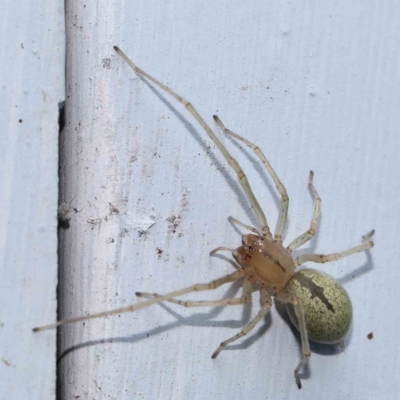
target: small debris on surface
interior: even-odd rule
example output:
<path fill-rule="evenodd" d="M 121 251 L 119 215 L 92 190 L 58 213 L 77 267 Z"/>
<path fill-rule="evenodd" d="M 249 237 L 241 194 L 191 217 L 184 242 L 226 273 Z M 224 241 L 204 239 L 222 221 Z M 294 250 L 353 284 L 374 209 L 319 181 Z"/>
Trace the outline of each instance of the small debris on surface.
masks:
<path fill-rule="evenodd" d="M 70 228 L 71 212 L 71 208 L 70 204 L 66 203 L 61 203 L 58 209 L 58 222 L 59 228 L 64 229 L 66 229 L 65 230 Z"/>
<path fill-rule="evenodd" d="M 181 221 L 181 217 L 179 215 L 177 216 L 173 215 L 165 220 L 169 222 L 169 232 L 172 233 L 176 233 L 177 228 L 178 228 Z"/>
<path fill-rule="evenodd" d="M 372 340 L 374 336 L 373 332 L 369 332 L 371 333 L 368 333 L 367 338 L 370 340 Z"/>
<path fill-rule="evenodd" d="M 119 212 L 120 212 L 118 208 L 116 208 L 113 204 L 109 202 L 109 205 L 110 215 L 113 214 L 119 214 Z"/>
<path fill-rule="evenodd" d="M 111 59 L 109 58 L 104 58 L 103 60 L 102 58 L 103 68 L 108 69 L 112 68 L 111 67 Z"/>
<path fill-rule="evenodd" d="M 158 254 L 158 255 L 159 260 L 162 256 L 164 251 L 161 249 L 160 248 L 156 248 L 156 250 Z"/>
<path fill-rule="evenodd" d="M 125 227 L 124 227 L 120 229 L 120 230 L 119 236 L 121 237 L 125 237 L 128 233 L 129 235 L 129 229 Z"/>

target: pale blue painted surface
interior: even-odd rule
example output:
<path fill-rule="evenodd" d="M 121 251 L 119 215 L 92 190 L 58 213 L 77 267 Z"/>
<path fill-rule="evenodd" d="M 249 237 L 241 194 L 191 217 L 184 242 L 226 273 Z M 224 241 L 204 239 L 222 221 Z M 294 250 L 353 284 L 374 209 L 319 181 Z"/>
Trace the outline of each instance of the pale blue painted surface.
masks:
<path fill-rule="evenodd" d="M 63 2 L 19 2 L 5 1 L 0 4 L 0 61 L 0 239 L 0 399 L 55 399 L 56 353 L 56 332 L 52 331 L 40 336 L 32 332 L 33 327 L 56 317 L 57 249 L 58 155 L 58 104 L 64 100 L 64 69 L 65 47 Z"/>

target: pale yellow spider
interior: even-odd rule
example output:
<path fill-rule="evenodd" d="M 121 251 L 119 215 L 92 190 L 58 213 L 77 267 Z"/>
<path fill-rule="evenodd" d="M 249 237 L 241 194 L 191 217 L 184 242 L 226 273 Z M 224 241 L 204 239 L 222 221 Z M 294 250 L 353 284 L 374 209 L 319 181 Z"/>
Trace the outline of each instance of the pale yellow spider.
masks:
<path fill-rule="evenodd" d="M 241 141 L 251 148 L 267 169 L 274 181 L 277 189 L 281 196 L 281 203 L 278 220 L 274 235 L 271 234 L 265 215 L 254 195 L 246 176 L 239 165 L 191 104 L 166 86 L 135 65 L 118 47 L 113 47 L 135 71 L 163 89 L 181 103 L 194 117 L 204 129 L 236 173 L 239 181 L 260 224 L 261 232 L 229 216 L 230 221 L 247 229 L 252 233 L 243 236 L 241 246 L 236 249 L 219 247 L 211 251 L 211 256 L 219 251 L 230 251 L 240 268 L 236 272 L 204 284 L 197 284 L 163 295 L 152 293 L 136 292 L 137 296 L 150 299 L 126 307 L 62 321 L 34 329 L 38 331 L 70 323 L 127 312 L 132 312 L 163 301 L 167 301 L 187 307 L 230 305 L 247 304 L 253 291 L 253 283 L 258 283 L 262 306 L 255 318 L 237 334 L 220 344 L 211 357 L 215 359 L 224 347 L 249 333 L 268 312 L 272 305 L 271 296 L 286 304 L 289 315 L 293 323 L 300 330 L 303 358 L 294 371 L 297 386 L 301 388 L 299 373 L 310 356 L 309 339 L 317 342 L 330 344 L 342 342 L 349 330 L 352 319 L 352 308 L 350 298 L 342 286 L 330 276 L 313 269 L 304 269 L 296 272 L 296 268 L 305 262 L 326 263 L 372 248 L 374 244 L 370 239 L 373 231 L 363 237 L 363 243 L 346 251 L 327 255 L 315 254 L 306 254 L 293 259 L 291 253 L 311 239 L 315 234 L 319 220 L 321 200 L 313 184 L 313 172 L 310 173 L 308 184 L 314 198 L 314 211 L 310 227 L 307 231 L 294 240 L 285 248 L 282 243 L 282 233 L 286 223 L 289 201 L 286 190 L 261 150 L 253 144 L 225 127 L 219 117 L 214 116 L 215 121 L 223 131 Z M 184 301 L 175 298 L 192 292 L 211 290 L 229 282 L 233 282 L 244 277 L 242 297 L 210 301 Z"/>

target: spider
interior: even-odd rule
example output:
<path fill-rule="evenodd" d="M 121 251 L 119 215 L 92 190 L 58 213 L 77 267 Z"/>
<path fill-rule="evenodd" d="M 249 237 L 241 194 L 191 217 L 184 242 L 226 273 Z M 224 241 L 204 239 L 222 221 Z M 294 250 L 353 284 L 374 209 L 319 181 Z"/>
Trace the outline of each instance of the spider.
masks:
<path fill-rule="evenodd" d="M 224 132 L 247 145 L 261 161 L 271 176 L 281 197 L 281 201 L 277 225 L 273 235 L 270 230 L 265 215 L 254 194 L 247 178 L 239 164 L 232 156 L 192 105 L 168 87 L 135 65 L 117 46 L 113 47 L 124 59 L 134 71 L 152 82 L 180 102 L 204 129 L 225 158 L 230 167 L 236 172 L 238 180 L 260 224 L 261 231 L 232 217 L 228 218 L 230 222 L 240 226 L 251 232 L 242 236 L 242 245 L 235 249 L 220 246 L 210 252 L 210 256 L 220 251 L 229 251 L 239 266 L 235 272 L 207 283 L 196 284 L 164 295 L 155 293 L 137 292 L 137 296 L 148 299 L 122 308 L 61 321 L 33 329 L 35 332 L 75 322 L 138 310 L 160 302 L 166 301 L 185 307 L 240 305 L 248 303 L 256 283 L 260 290 L 261 307 L 257 314 L 240 332 L 221 343 L 212 355 L 215 359 L 225 346 L 248 334 L 263 318 L 269 311 L 272 306 L 272 297 L 285 304 L 291 320 L 300 332 L 302 352 L 302 359 L 293 372 L 298 389 L 302 387 L 299 373 L 311 355 L 309 340 L 329 344 L 342 343 L 349 330 L 352 319 L 352 307 L 350 299 L 344 288 L 329 275 L 313 269 L 295 270 L 301 265 L 307 262 L 322 263 L 334 261 L 371 248 L 375 245 L 370 239 L 374 231 L 363 236 L 361 244 L 344 251 L 327 255 L 319 254 L 307 254 L 294 258 L 291 253 L 313 238 L 317 230 L 321 209 L 321 200 L 313 184 L 314 173 L 310 172 L 308 184 L 314 199 L 314 211 L 309 229 L 294 240 L 287 246 L 283 246 L 282 233 L 286 224 L 289 202 L 289 198 L 285 188 L 260 148 L 237 134 L 226 128 L 219 117 L 214 114 L 214 120 Z M 189 300 L 183 301 L 175 298 L 193 292 L 213 290 L 227 283 L 233 282 L 244 277 L 242 296 L 228 299 L 195 301 Z"/>

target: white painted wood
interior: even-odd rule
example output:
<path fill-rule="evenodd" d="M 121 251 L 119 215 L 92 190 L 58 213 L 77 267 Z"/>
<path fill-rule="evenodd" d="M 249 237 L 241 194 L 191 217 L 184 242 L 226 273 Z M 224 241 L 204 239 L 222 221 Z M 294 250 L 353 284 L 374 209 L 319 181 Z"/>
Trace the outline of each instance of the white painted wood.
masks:
<path fill-rule="evenodd" d="M 376 228 L 376 246 L 371 252 L 320 267 L 343 282 L 354 302 L 354 324 L 344 351 L 327 346 L 313 346 L 313 355 L 303 375 L 304 390 L 298 391 L 292 373 L 300 358 L 299 342 L 286 319 L 275 310 L 251 336 L 231 346 L 215 360 L 209 358 L 219 343 L 237 332 L 259 308 L 256 295 L 251 307 L 188 310 L 173 306 L 157 306 L 133 314 L 90 321 L 61 328 L 61 398 L 109 399 L 284 399 L 337 398 L 356 399 L 395 398 L 400 389 L 397 310 L 399 273 L 396 263 L 399 257 L 398 154 L 400 118 L 398 27 L 400 8 L 399 2 L 298 2 L 232 1 L 228 2 L 142 1 L 120 3 L 101 0 L 94 4 L 70 2 L 67 11 L 67 126 L 62 139 L 62 201 L 70 201 L 79 212 L 72 215 L 71 228 L 62 234 L 61 316 L 71 317 L 127 305 L 135 301 L 135 290 L 166 292 L 196 282 L 207 281 L 232 271 L 230 263 L 207 255 L 217 245 L 238 246 L 241 238 L 227 221 L 229 215 L 256 225 L 255 219 L 231 171 L 205 134 L 182 107 L 164 93 L 152 89 L 134 74 L 112 48 L 116 43 L 143 68 L 189 99 L 213 127 L 212 114 L 218 113 L 226 125 L 262 147 L 287 188 L 291 199 L 287 243 L 308 228 L 312 213 L 312 200 L 306 186 L 309 169 L 315 170 L 315 184 L 323 200 L 323 214 L 318 235 L 306 249 L 317 252 L 337 251 L 357 244 L 368 230 Z M 273 228 L 276 222 L 278 198 L 269 178 L 252 154 L 217 132 L 244 167 Z M 233 285 L 197 298 L 212 298 L 233 295 L 238 287 Z M 375 339 L 366 339 L 372 330 Z"/>
<path fill-rule="evenodd" d="M 58 130 L 59 103 L 65 99 L 64 58 L 65 51 L 63 2 L 19 2 L 5 1 L 0 4 L 1 25 L 0 48 L 0 218 L 0 399 L 55 399 L 56 359 L 56 331 L 49 331 L 43 335 L 33 334 L 32 328 L 56 317 L 57 253 L 58 154 Z"/>

